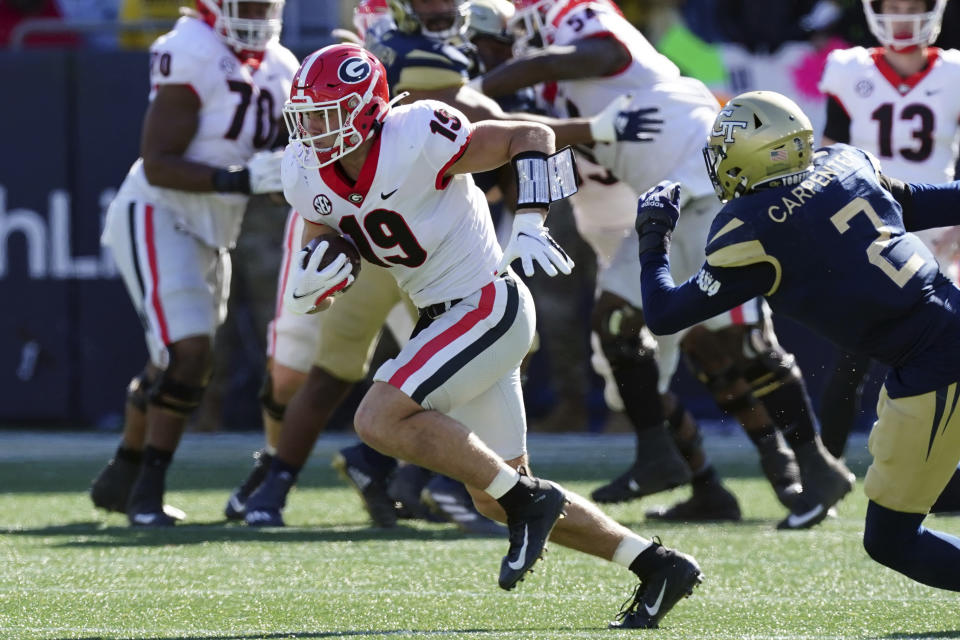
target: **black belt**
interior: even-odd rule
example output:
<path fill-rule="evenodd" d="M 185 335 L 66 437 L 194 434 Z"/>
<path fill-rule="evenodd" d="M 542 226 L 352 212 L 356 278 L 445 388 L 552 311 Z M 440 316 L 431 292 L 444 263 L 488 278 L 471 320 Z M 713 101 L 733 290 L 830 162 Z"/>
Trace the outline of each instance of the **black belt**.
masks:
<path fill-rule="evenodd" d="M 463 300 L 459 298 L 433 304 L 426 307 L 420 308 L 418 310 L 420 317 L 426 317 L 432 320 L 437 318 L 444 313 Z"/>

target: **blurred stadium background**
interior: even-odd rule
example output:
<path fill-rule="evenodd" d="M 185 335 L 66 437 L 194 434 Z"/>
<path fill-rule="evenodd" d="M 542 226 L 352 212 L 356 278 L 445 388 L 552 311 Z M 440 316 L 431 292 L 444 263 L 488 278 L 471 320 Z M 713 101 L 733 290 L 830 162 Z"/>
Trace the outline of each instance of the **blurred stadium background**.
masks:
<path fill-rule="evenodd" d="M 115 431 L 121 427 L 124 386 L 146 357 L 140 327 L 109 256 L 98 243 L 105 208 L 138 151 L 140 128 L 148 93 L 146 46 L 174 21 L 181 0 L 0 0 L 0 73 L 5 87 L 0 105 L 0 298 L 5 302 L 0 327 L 0 426 Z M 826 55 L 832 48 L 872 43 L 858 0 L 621 0 L 622 11 L 687 74 L 702 78 L 721 99 L 757 87 L 789 94 L 811 115 L 817 132 L 823 127 L 824 102 L 816 87 Z M 580 266 L 570 278 L 532 280 L 543 322 L 542 345 L 531 366 L 526 391 L 532 431 L 619 431 L 625 427 L 603 404 L 601 382 L 589 369 L 587 324 L 593 291 L 592 255 L 574 231 L 571 217 L 558 208 L 551 217 L 552 229 Z M 253 198 L 235 256 L 230 316 L 218 338 L 215 380 L 190 428 L 197 431 L 252 430 L 261 424 L 257 396 L 264 365 L 265 328 L 273 313 L 275 281 L 285 209 L 260 198 Z M 330 29 L 350 26 L 352 0 L 286 0 L 283 42 L 301 56 L 332 41 Z M 782 340 L 798 357 L 816 404 L 836 355 L 831 347 L 785 320 L 775 319 Z M 703 421 L 720 418 L 710 400 L 682 370 L 674 381 L 676 390 Z M 960 43 L 960 4 L 949 3 L 938 45 L 949 48 Z M 336 416 L 332 429 L 349 429 L 349 405 Z M 864 407 L 871 407 L 877 380 L 866 393 Z M 864 429 L 873 420 L 867 409 L 857 425 Z M 392 345 L 384 343 L 380 357 L 388 355 Z"/>

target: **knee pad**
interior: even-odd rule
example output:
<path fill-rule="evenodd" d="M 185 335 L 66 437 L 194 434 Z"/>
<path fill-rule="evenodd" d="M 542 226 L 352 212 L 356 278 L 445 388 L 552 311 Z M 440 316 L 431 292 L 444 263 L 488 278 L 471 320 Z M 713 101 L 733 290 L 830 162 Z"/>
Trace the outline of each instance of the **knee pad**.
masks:
<path fill-rule="evenodd" d="M 618 304 L 600 304 L 595 311 L 592 319 L 593 331 L 597 334 L 603 354 L 613 368 L 626 365 L 641 363 L 654 363 L 657 351 L 657 343 L 653 335 L 644 324 L 642 312 L 624 301 L 618 301 Z"/>
<path fill-rule="evenodd" d="M 753 356 L 743 366 L 743 374 L 749 383 L 755 396 L 763 396 L 790 382 L 801 380 L 801 375 L 794 356 L 782 348 L 769 334 L 758 327 L 751 330 L 745 337 L 744 352 Z"/>
<path fill-rule="evenodd" d="M 265 374 L 263 383 L 260 390 L 258 398 L 264 411 L 273 419 L 279 422 L 283 421 L 285 412 L 287 405 L 277 402 L 273 396 L 273 380 L 269 369 Z"/>
<path fill-rule="evenodd" d="M 149 398 L 149 390 L 153 381 L 149 378 L 146 368 L 135 376 L 134 376 L 128 385 L 127 390 L 127 402 L 138 410 L 142 412 L 146 411 Z"/>
<path fill-rule="evenodd" d="M 150 389 L 148 397 L 151 404 L 171 413 L 181 416 L 186 416 L 199 406 L 205 387 L 182 383 L 171 379 L 164 370 Z"/>

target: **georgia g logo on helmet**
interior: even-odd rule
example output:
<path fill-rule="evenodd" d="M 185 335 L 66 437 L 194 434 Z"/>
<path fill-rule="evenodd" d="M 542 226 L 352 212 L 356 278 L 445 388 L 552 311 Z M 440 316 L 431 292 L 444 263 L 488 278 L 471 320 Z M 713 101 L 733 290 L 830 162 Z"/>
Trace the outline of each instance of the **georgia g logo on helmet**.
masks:
<path fill-rule="evenodd" d="M 371 64 L 365 59 L 361 57 L 349 57 L 340 64 L 337 74 L 339 79 L 343 82 L 349 84 L 353 84 L 358 83 L 366 79 L 372 72 Z"/>

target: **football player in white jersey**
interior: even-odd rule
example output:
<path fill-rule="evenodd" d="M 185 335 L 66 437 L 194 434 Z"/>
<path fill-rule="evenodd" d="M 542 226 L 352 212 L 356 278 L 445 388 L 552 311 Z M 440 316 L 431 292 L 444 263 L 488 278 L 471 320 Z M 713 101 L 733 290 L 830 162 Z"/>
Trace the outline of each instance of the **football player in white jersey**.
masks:
<path fill-rule="evenodd" d="M 126 513 L 132 526 L 170 526 L 176 519 L 162 508 L 166 471 L 179 442 L 187 415 L 199 404 L 211 367 L 211 340 L 225 317 L 230 275 L 229 250 L 235 243 L 249 194 L 280 192 L 281 151 L 270 151 L 283 144 L 281 110 L 298 63 L 291 52 L 278 43 L 284 0 L 198 0 L 196 11 L 186 10 L 173 29 L 151 45 L 150 104 L 145 117 L 140 159 L 136 160 L 109 208 L 102 242 L 110 247 L 144 328 L 149 354 L 148 366 L 130 383 L 124 437 L 115 457 L 95 480 L 90 493 L 95 505 Z"/>
<path fill-rule="evenodd" d="M 701 82 L 681 76 L 676 66 L 657 52 L 609 0 L 515 0 L 517 24 L 523 27 L 528 43 L 542 45 L 473 81 L 474 86 L 493 96 L 540 82 L 557 81 L 558 99 L 572 115 L 590 116 L 610 96 L 632 92 L 631 109 L 649 109 L 650 117 L 662 121 L 659 132 L 633 142 L 598 143 L 591 151 L 598 162 L 640 194 L 667 176 L 690 175 L 683 196 L 697 212 L 671 246 L 677 277 L 687 278 L 698 270 L 710 221 L 718 208 L 712 187 L 703 175 L 697 158 L 720 106 Z M 762 465 L 781 502 L 790 509 L 791 528 L 812 526 L 827 509 L 852 489 L 852 475 L 821 446 L 803 380 L 792 356 L 778 345 L 763 302 L 757 299 L 689 330 L 680 343 L 684 356 L 720 406 L 737 417 L 760 452 Z M 644 496 L 678 484 L 689 473 L 672 450 L 674 444 L 662 419 L 656 379 L 656 363 L 651 356 L 641 361 L 635 356 L 636 328 L 627 335 L 617 333 L 600 342 L 619 384 L 634 405 L 625 407 L 636 427 L 644 426 L 636 463 L 621 476 L 593 493 L 595 499 L 614 501 Z M 616 317 L 631 317 L 642 325 L 638 264 L 624 265 L 633 276 L 599 297 L 597 328 L 617 326 Z M 678 357 L 667 353 L 661 340 L 661 364 L 669 375 Z M 636 243 L 638 237 L 627 228 L 625 242 Z M 798 496 L 797 465 L 804 490 Z M 791 448 L 784 446 L 782 430 Z"/>
<path fill-rule="evenodd" d="M 886 174 L 908 182 L 939 183 L 953 180 L 960 126 L 960 52 L 932 47 L 941 29 L 946 0 L 862 0 L 869 29 L 881 46 L 873 48 L 856 47 L 830 52 L 819 87 L 827 97 L 826 123 L 821 142 L 825 146 L 838 142 L 848 143 L 871 152 L 880 162 Z M 826 387 L 821 408 L 824 443 L 835 456 L 842 455 L 856 415 L 864 380 L 871 366 L 869 358 L 840 352 L 834 374 Z M 951 229 L 930 229 L 916 233 L 935 254 L 943 272 L 957 283 L 958 279 L 957 233 Z"/>
<path fill-rule="evenodd" d="M 570 272 L 573 264 L 542 226 L 550 202 L 567 182 L 547 172 L 555 138 L 546 126 L 518 121 L 470 123 L 462 113 L 440 102 L 427 100 L 392 108 L 382 63 L 360 46 L 345 44 L 324 48 L 307 57 L 296 74 L 285 113 L 292 140 L 283 160 L 284 196 L 306 220 L 303 248 L 284 303 L 300 312 L 322 311 L 335 303 L 334 294 L 353 281 L 352 267 L 342 254 L 323 262 L 328 245 L 323 234 L 347 234 L 367 262 L 387 267 L 420 311 L 420 321 L 400 355 L 380 367 L 354 418 L 358 435 L 373 448 L 465 482 L 481 513 L 508 522 L 510 545 L 500 569 L 499 586 L 511 590 L 540 557 L 547 539 L 630 567 L 642 581 L 618 625 L 652 627 L 703 578 L 694 559 L 645 539 L 614 522 L 586 500 L 527 473 L 526 431 L 518 367 L 532 340 L 535 314 L 529 291 L 509 270 L 510 261 L 519 258 L 526 273 L 533 274 L 535 262 L 549 275 Z M 503 252 L 497 242 L 485 198 L 468 174 L 509 163 L 517 170 L 518 203 L 511 240 Z"/>

